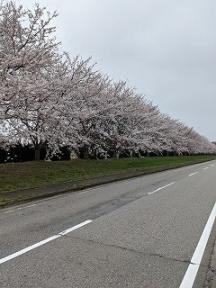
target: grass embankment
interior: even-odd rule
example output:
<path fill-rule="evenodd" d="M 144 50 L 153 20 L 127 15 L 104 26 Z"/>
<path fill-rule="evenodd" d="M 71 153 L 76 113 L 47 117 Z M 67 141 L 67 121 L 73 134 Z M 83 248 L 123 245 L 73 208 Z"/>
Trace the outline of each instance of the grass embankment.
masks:
<path fill-rule="evenodd" d="M 216 157 L 210 156 L 199 156 L 188 156 L 166 157 L 148 157 L 139 159 L 137 158 L 133 158 L 101 160 L 78 160 L 68 161 L 48 162 L 42 161 L 36 162 L 14 163 L 0 164 L 0 207 L 11 203 L 15 203 L 23 199 L 20 193 L 16 195 L 15 191 L 32 188 L 49 186 L 54 184 L 68 182 L 74 183 L 81 180 L 86 181 L 95 177 L 100 177 L 110 175 L 114 175 L 129 174 L 133 172 L 140 172 L 149 173 L 196 163 L 216 159 Z"/>

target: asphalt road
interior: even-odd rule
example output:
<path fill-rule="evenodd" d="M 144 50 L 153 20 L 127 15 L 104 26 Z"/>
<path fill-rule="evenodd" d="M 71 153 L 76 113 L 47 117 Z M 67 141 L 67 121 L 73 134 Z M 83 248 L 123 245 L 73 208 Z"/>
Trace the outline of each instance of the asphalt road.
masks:
<path fill-rule="evenodd" d="M 177 287 L 186 288 L 203 286 L 214 241 L 216 237 L 216 230 L 214 224 L 216 210 L 215 206 L 216 196 L 216 161 L 204 163 L 109 184 L 94 188 L 62 195 L 48 199 L 6 209 L 0 210 L 0 288 L 103 288 L 118 288 L 131 287 L 162 288 Z"/>

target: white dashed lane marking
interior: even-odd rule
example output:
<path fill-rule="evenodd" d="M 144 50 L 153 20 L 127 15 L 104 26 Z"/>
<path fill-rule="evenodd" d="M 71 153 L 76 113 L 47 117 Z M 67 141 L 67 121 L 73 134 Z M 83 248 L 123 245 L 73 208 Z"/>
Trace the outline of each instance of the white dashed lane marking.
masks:
<path fill-rule="evenodd" d="M 92 222 L 92 220 L 87 220 L 77 225 L 65 230 L 61 232 L 56 235 L 50 237 L 37 243 L 23 249 L 5 257 L 0 259 L 0 265 L 11 260 L 20 256 L 27 253 L 28 252 L 44 245 L 61 237 L 86 225 Z"/>

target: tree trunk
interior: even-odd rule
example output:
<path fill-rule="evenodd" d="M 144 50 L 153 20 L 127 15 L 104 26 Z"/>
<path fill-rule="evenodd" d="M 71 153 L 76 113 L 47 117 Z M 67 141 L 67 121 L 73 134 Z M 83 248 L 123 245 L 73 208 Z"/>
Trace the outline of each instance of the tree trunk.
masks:
<path fill-rule="evenodd" d="M 106 151 L 105 153 L 104 158 L 106 161 L 108 159 L 108 155 Z"/>
<path fill-rule="evenodd" d="M 35 161 L 39 161 L 41 158 L 41 149 L 40 145 L 36 145 L 35 148 Z"/>
<path fill-rule="evenodd" d="M 83 157 L 84 159 L 88 159 L 89 157 L 88 149 L 86 149 L 88 148 L 84 149 L 83 153 Z"/>
<path fill-rule="evenodd" d="M 116 158 L 119 159 L 120 158 L 120 154 L 119 151 L 116 151 Z"/>

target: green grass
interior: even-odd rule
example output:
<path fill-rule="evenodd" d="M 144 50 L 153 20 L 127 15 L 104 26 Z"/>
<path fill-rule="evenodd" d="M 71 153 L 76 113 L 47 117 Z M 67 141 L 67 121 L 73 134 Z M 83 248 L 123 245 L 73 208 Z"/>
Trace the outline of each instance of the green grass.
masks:
<path fill-rule="evenodd" d="M 6 198 L 7 193 L 1 193 L 3 192 L 7 192 L 31 188 L 37 187 L 41 187 L 61 182 L 82 180 L 105 175 L 110 175 L 128 172 L 141 171 L 153 171 L 159 168 L 171 168 L 210 160 L 216 158 L 212 156 L 204 156 L 189 156 L 167 157 L 148 157 L 139 159 L 137 158 L 133 158 L 101 160 L 80 160 L 66 161 L 48 162 L 42 161 L 36 162 L 14 163 L 0 164 L 0 204 L 8 201 Z"/>

